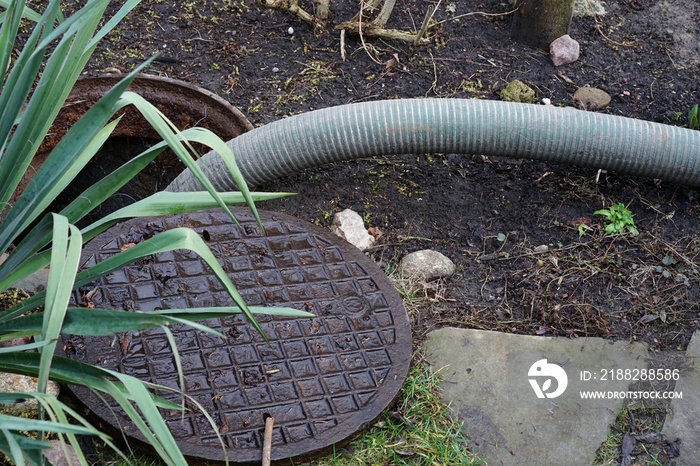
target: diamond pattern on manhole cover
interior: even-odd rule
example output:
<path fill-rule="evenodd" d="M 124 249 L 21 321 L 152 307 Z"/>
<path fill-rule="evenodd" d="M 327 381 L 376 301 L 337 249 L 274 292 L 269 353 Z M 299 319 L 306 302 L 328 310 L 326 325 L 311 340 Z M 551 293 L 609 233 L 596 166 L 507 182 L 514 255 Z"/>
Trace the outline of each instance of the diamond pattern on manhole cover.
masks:
<path fill-rule="evenodd" d="M 354 437 L 370 425 L 395 398 L 407 374 L 412 348 L 410 325 L 400 297 L 382 271 L 360 251 L 326 231 L 286 215 L 260 212 L 265 231 L 264 236 L 248 210 L 234 209 L 240 228 L 220 210 L 127 221 L 94 238 L 83 251 L 83 268 L 96 263 L 163 230 L 186 226 L 198 232 L 206 241 L 248 305 L 293 307 L 314 313 L 318 317 L 302 319 L 264 315 L 256 316 L 270 342 L 269 346 L 241 315 L 205 320 L 206 324 L 222 333 L 225 339 L 181 325 L 171 326 L 181 358 L 186 392 L 210 412 L 223 438 L 232 464 L 260 463 L 265 416 L 274 416 L 272 459 L 298 461 L 322 455 Z M 146 311 L 157 309 L 235 305 L 222 286 L 195 253 L 183 249 L 150 256 L 76 292 L 73 299 L 84 306 L 86 293 L 94 291 L 89 300 L 98 308 Z M 174 388 L 180 388 L 172 349 L 162 328 L 107 337 L 63 336 L 62 352 L 69 357 L 136 376 L 142 380 Z M 183 415 L 179 410 L 162 414 L 185 454 L 194 460 L 222 461 L 225 457 L 218 439 L 205 417 L 194 409 Z M 137 440 L 143 440 L 119 409 L 95 402 L 95 396 L 83 388 L 71 389 L 92 412 L 114 426 L 120 425 Z M 178 403 L 180 396 L 161 390 L 156 394 Z"/>

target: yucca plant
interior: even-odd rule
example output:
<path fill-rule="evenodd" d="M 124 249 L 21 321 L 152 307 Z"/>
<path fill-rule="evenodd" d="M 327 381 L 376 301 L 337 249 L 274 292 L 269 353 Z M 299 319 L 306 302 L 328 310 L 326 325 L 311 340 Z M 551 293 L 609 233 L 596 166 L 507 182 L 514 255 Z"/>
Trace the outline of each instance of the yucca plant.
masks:
<path fill-rule="evenodd" d="M 247 203 L 256 215 L 254 201 L 278 197 L 285 194 L 249 193 L 227 145 L 207 130 L 194 128 L 180 132 L 156 109 L 134 93 L 124 92 L 135 75 L 147 65 L 148 61 L 115 86 L 80 119 L 60 141 L 20 195 L 12 197 L 46 133 L 97 44 L 139 1 L 128 0 L 115 15 L 99 27 L 109 0 L 91 0 L 68 18 L 63 17 L 58 0 L 50 0 L 41 14 L 27 8 L 25 0 L 0 0 L 0 73 L 4 73 L 0 95 L 0 209 L 6 213 L 0 220 L 0 253 L 10 253 L 0 267 L 0 291 L 6 290 L 19 280 L 50 264 L 47 289 L 0 313 L 0 340 L 32 335 L 34 342 L 0 350 L 0 370 L 38 377 L 37 393 L 0 393 L 0 403 L 11 403 L 24 398 L 37 398 L 40 408 L 39 419 L 24 419 L 0 414 L 0 451 L 16 464 L 43 464 L 43 450 L 48 447 L 43 433 L 55 432 L 64 444 L 69 443 L 77 449 L 81 464 L 87 464 L 75 438 L 76 434 L 94 434 L 113 447 L 110 439 L 54 397 L 44 393 L 48 380 L 82 385 L 114 398 L 167 464 L 187 464 L 159 413 L 159 408 L 178 409 L 177 405 L 150 394 L 147 384 L 128 376 L 53 355 L 60 332 L 99 335 L 186 322 L 202 331 L 218 333 L 195 322 L 200 319 L 243 312 L 257 331 L 261 331 L 252 314 L 272 311 L 268 308 L 248 308 L 204 242 L 190 229 L 169 230 L 78 273 L 80 253 L 83 243 L 126 217 L 172 214 L 220 206 L 231 215 L 227 205 Z M 175 249 L 189 249 L 197 252 L 212 269 L 238 307 L 171 310 L 135 313 L 69 307 L 71 291 L 144 256 Z M 119 121 L 110 119 L 126 105 L 135 105 L 164 139 L 88 189 L 62 211 L 45 214 L 46 209 L 95 154 Z M 159 193 L 122 209 L 80 230 L 74 224 L 114 193 L 169 145 L 207 190 L 199 193 Z M 195 163 L 190 140 L 214 148 L 225 160 L 239 186 L 240 192 L 218 194 Z M 36 24 L 17 57 L 12 57 L 20 23 L 29 20 Z M 273 313 L 301 316 L 310 315 L 293 309 L 273 309 Z M 40 435 L 36 439 L 23 436 L 20 431 L 37 431 Z"/>

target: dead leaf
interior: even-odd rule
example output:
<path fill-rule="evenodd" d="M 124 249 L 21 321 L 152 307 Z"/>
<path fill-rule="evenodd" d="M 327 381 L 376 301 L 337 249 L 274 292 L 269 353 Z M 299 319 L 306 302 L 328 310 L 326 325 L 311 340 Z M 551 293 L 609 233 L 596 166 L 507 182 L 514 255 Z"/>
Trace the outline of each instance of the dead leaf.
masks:
<path fill-rule="evenodd" d="M 647 314 L 640 318 L 639 323 L 649 323 L 660 318 L 659 317 L 658 315 L 651 314 Z"/>
<path fill-rule="evenodd" d="M 627 433 L 623 438 L 621 451 L 622 449 L 623 463 L 625 458 L 629 458 L 633 450 L 636 443 L 635 437 Z"/>
<path fill-rule="evenodd" d="M 576 228 L 580 226 L 581 225 L 586 225 L 590 226 L 592 224 L 592 220 L 589 218 L 580 218 L 575 220 L 571 221 L 572 226 Z"/>
<path fill-rule="evenodd" d="M 120 249 L 122 252 L 135 246 L 136 244 L 132 242 L 128 243 L 126 243 L 122 245 Z"/>
<path fill-rule="evenodd" d="M 383 232 L 377 228 L 375 227 L 369 227 L 367 231 L 368 231 L 369 234 L 375 238 L 375 240 L 379 239 L 382 235 L 383 237 Z"/>
<path fill-rule="evenodd" d="M 385 70 L 389 70 L 394 66 L 400 61 L 398 55 L 399 54 L 393 54 L 393 58 L 392 58 L 388 60 L 384 63 L 385 67 Z"/>

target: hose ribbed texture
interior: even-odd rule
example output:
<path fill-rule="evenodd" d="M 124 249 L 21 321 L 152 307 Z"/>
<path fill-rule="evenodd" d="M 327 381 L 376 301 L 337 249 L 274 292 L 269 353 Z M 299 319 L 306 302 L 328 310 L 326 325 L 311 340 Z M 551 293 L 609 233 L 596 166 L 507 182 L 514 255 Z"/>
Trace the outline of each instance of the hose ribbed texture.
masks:
<path fill-rule="evenodd" d="M 496 101 L 456 99 L 404 99 L 353 104 L 313 111 L 278 121 L 245 133 L 229 142 L 241 171 L 251 187 L 303 169 L 333 162 L 383 155 L 415 153 L 453 153 L 507 156 L 606 169 L 621 174 L 650 177 L 700 187 L 700 132 L 651 122 L 566 108 Z M 199 161 L 217 190 L 231 190 L 236 188 L 218 154 L 210 152 Z M 168 191 L 192 191 L 201 189 L 199 182 L 186 170 L 167 187 Z"/>

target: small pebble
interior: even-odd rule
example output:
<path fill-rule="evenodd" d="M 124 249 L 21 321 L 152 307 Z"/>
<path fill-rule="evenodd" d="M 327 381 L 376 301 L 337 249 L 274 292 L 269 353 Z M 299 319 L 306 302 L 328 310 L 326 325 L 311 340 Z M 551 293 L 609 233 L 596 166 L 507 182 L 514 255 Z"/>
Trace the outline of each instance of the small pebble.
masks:
<path fill-rule="evenodd" d="M 280 71 L 279 68 L 275 67 L 273 67 L 271 71 L 274 73 L 276 73 Z"/>
<path fill-rule="evenodd" d="M 288 33 L 288 34 L 292 35 L 294 34 L 294 30 L 293 27 L 289 27 L 287 31 Z"/>
<path fill-rule="evenodd" d="M 551 99 L 547 98 L 542 98 L 541 102 L 545 105 L 551 105 Z"/>

